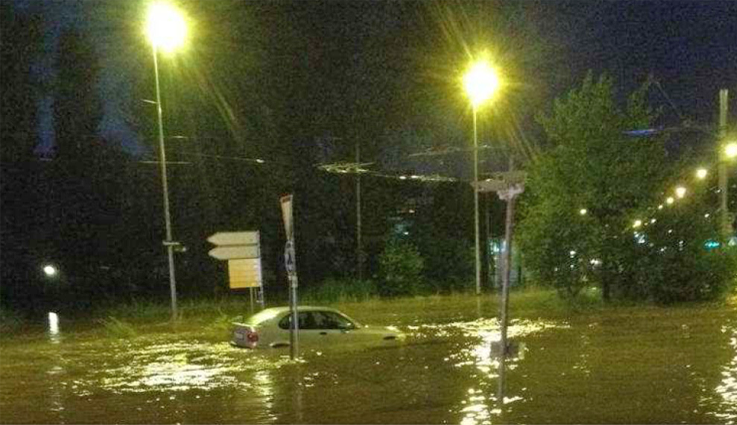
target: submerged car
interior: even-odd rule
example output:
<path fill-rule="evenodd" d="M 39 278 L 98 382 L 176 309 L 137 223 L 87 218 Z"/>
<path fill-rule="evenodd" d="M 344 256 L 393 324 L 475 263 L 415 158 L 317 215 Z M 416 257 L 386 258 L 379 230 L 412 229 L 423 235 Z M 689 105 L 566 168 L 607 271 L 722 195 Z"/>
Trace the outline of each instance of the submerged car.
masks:
<path fill-rule="evenodd" d="M 390 344 L 404 339 L 404 335 L 395 328 L 363 325 L 338 310 L 326 307 L 306 306 L 298 306 L 298 345 L 307 347 L 314 346 L 339 345 L 361 343 Z M 248 348 L 265 347 L 270 348 L 286 347 L 290 346 L 290 337 L 291 317 L 289 307 L 266 308 L 241 323 L 233 323 L 234 327 L 232 334 L 231 345 Z"/>

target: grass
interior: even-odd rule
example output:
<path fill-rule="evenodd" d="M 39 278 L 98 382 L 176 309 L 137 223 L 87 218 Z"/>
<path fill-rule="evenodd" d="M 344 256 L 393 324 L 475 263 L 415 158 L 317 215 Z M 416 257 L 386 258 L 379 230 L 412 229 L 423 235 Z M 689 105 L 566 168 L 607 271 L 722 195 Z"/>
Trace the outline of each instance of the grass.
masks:
<path fill-rule="evenodd" d="M 114 317 L 110 316 L 107 318 L 98 320 L 105 332 L 107 336 L 117 338 L 132 338 L 137 336 L 138 332 L 134 326 L 129 323 L 120 320 Z"/>
<path fill-rule="evenodd" d="M 369 280 L 346 280 L 328 279 L 315 288 L 310 288 L 303 292 L 300 297 L 305 303 L 317 304 L 321 304 L 341 302 L 359 302 L 368 300 L 376 297 L 377 290 L 374 282 Z"/>

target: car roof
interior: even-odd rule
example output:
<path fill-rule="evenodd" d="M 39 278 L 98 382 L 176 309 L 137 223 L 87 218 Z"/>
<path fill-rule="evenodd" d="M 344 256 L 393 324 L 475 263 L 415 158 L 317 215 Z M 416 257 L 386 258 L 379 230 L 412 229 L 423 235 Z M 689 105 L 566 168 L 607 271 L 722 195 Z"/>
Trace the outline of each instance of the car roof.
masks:
<path fill-rule="evenodd" d="M 286 306 L 281 306 L 279 307 L 271 307 L 260 311 L 249 317 L 246 321 L 247 322 L 254 325 L 276 318 L 290 311 L 290 307 Z M 345 315 L 345 314 L 334 308 L 318 306 L 301 305 L 297 307 L 298 312 L 313 311 L 331 311 Z"/>

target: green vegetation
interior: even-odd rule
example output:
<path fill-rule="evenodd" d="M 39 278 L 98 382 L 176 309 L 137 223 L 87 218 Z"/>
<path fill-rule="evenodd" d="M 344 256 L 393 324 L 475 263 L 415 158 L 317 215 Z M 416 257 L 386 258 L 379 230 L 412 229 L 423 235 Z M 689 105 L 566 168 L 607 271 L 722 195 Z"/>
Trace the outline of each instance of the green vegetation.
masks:
<path fill-rule="evenodd" d="M 361 281 L 356 279 L 343 280 L 333 279 L 327 279 L 316 287 L 306 289 L 301 296 L 304 303 L 316 303 L 314 304 L 341 302 L 358 302 L 367 300 L 373 297 L 377 296 L 377 288 L 375 283 L 370 280 Z"/>
<path fill-rule="evenodd" d="M 687 198 L 677 200 L 673 206 L 660 207 L 682 176 L 685 161 L 668 160 L 664 139 L 633 140 L 624 134 L 628 130 L 650 128 L 658 114 L 646 105 L 647 83 L 630 95 L 626 108 L 617 106 L 612 78 L 604 76 L 596 80 L 589 74 L 581 86 L 557 101 L 552 113 L 539 116 L 551 147 L 529 166 L 528 191 L 523 199 L 518 239 L 526 268 L 537 281 L 555 288 L 566 298 L 576 298 L 586 287 L 600 287 L 603 299 L 638 300 L 665 303 L 716 299 L 729 289 L 736 271 L 734 254 L 727 249 L 708 251 L 703 244 L 718 234 L 714 217 L 704 213 L 714 210 L 715 200 L 709 199 L 705 184 L 691 191 Z"/>
<path fill-rule="evenodd" d="M 386 246 L 379 258 L 381 280 L 379 281 L 378 290 L 379 294 L 383 296 L 414 295 L 418 293 L 421 289 L 422 273 L 424 266 L 424 262 L 416 247 L 408 242 L 400 241 L 391 241 Z"/>

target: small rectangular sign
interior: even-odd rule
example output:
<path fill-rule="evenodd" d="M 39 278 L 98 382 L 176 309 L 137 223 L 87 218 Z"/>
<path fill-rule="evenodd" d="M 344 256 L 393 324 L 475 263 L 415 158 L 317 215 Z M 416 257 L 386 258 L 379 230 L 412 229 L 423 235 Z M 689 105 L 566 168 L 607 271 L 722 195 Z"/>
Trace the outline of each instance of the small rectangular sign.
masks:
<path fill-rule="evenodd" d="M 234 245 L 259 245 L 259 231 L 245 231 L 243 232 L 218 232 L 207 238 L 207 241 L 215 245 L 223 246 Z"/>
<path fill-rule="evenodd" d="M 235 289 L 261 287 L 262 283 L 261 263 L 260 258 L 255 258 L 251 259 L 228 260 L 229 282 L 230 288 Z"/>
<path fill-rule="evenodd" d="M 235 246 L 218 246 L 209 251 L 210 256 L 220 260 L 245 259 L 260 258 L 260 250 L 258 245 L 237 245 Z"/>

